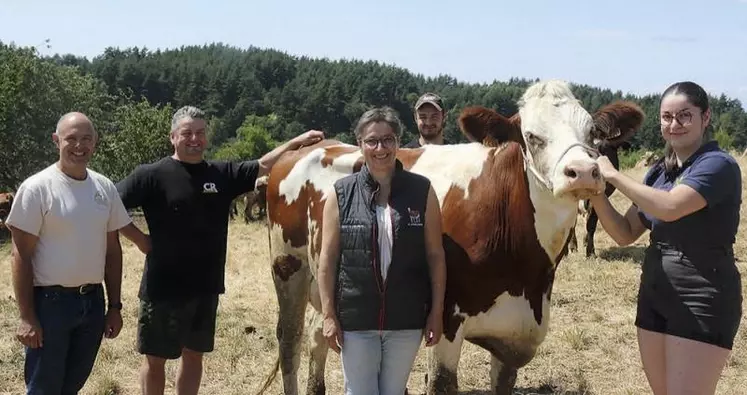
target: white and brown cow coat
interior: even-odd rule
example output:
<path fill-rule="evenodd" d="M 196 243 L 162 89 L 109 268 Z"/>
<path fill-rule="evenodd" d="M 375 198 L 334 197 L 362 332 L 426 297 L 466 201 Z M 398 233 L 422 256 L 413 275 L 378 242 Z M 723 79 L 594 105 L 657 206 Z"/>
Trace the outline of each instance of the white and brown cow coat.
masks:
<path fill-rule="evenodd" d="M 464 109 L 458 125 L 472 143 L 398 150 L 397 156 L 407 170 L 429 177 L 437 195 L 442 213 L 443 239 L 447 269 L 443 336 L 439 344 L 429 349 L 427 394 L 456 393 L 459 355 L 464 339 L 490 351 L 492 357 L 491 379 L 495 393 L 510 394 L 518 369 L 530 361 L 547 333 L 551 290 L 557 265 L 565 253 L 569 232 L 575 222 L 578 201 L 604 189 L 604 183 L 588 146 L 595 134 L 602 134 L 610 127 L 639 127 L 624 121 L 640 116 L 640 109 L 629 103 L 612 103 L 592 117 L 582 108 L 565 82 L 552 81 L 539 83 L 529 88 L 520 102 L 520 113 L 509 120 L 486 108 L 476 107 Z M 328 140 L 285 155 L 271 170 L 267 187 L 268 220 L 273 276 L 279 304 L 277 335 L 279 343 L 279 362 L 285 394 L 298 394 L 297 373 L 300 362 L 300 348 L 307 302 L 313 306 L 309 329 L 309 362 L 308 395 L 325 393 L 324 372 L 328 349 L 321 332 L 321 311 L 316 275 L 321 242 L 321 224 L 325 194 L 337 179 L 360 169 L 364 161 L 358 147 Z M 620 119 L 619 125 L 596 125 L 594 119 Z"/>

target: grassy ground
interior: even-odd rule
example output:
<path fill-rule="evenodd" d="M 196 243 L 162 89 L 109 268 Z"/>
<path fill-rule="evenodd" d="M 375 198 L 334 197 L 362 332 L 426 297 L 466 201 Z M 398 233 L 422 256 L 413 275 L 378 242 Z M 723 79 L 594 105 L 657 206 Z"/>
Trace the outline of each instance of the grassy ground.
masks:
<path fill-rule="evenodd" d="M 649 393 L 638 355 L 634 325 L 636 292 L 646 235 L 635 245 L 623 248 L 616 247 L 600 227 L 596 237 L 598 258 L 586 260 L 581 253 L 572 254 L 562 262 L 557 274 L 549 333 L 536 358 L 518 373 L 517 394 L 644 394 Z M 275 339 L 276 301 L 269 268 L 266 230 L 260 225 L 235 222 L 230 227 L 227 269 L 227 293 L 221 301 L 217 327 L 216 351 L 206 357 L 201 394 L 251 394 L 260 387 L 275 358 L 277 348 Z M 138 394 L 138 368 L 142 358 L 135 352 L 137 290 L 144 258 L 129 242 L 123 241 L 125 260 L 123 292 L 125 326 L 117 339 L 104 341 L 94 370 L 82 394 Z M 23 354 L 21 346 L 14 339 L 17 315 L 10 278 L 9 252 L 7 246 L 0 250 L 0 394 L 23 394 Z M 489 358 L 486 352 L 465 342 L 459 371 L 460 391 L 465 394 L 487 394 L 489 386 Z M 717 394 L 747 394 L 747 325 L 743 325 L 737 337 L 735 347 L 717 390 Z M 338 355 L 330 353 L 327 368 L 327 387 L 330 394 L 341 394 L 342 378 Z M 411 375 L 409 387 L 416 393 L 423 391 L 425 361 L 422 350 Z M 739 266 L 747 290 L 747 238 L 740 237 L 735 247 Z M 167 393 L 173 393 L 176 363 L 167 364 Z M 304 347 L 299 377 L 300 387 L 305 388 L 307 352 Z M 617 192 L 612 199 L 621 211 L 630 203 Z M 275 380 L 269 394 L 282 393 L 280 379 Z M 644 172 L 635 168 L 628 173 L 639 180 Z M 582 223 L 576 233 L 583 239 Z M 745 226 L 743 210 L 741 230 Z"/>

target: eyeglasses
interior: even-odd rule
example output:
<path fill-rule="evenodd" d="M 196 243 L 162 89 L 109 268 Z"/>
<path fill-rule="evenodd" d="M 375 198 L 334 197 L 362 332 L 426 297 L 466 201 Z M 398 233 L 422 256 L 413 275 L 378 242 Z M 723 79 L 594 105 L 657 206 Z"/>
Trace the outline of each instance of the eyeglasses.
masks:
<path fill-rule="evenodd" d="M 383 147 L 388 149 L 394 147 L 397 141 L 397 139 L 393 136 L 388 136 L 383 138 L 368 138 L 363 140 L 364 145 L 369 148 L 374 149 L 381 143 Z"/>
<path fill-rule="evenodd" d="M 688 111 L 682 111 L 673 116 L 668 113 L 661 115 L 661 125 L 670 125 L 675 119 L 680 125 L 684 126 L 689 125 L 692 121 L 692 113 Z"/>

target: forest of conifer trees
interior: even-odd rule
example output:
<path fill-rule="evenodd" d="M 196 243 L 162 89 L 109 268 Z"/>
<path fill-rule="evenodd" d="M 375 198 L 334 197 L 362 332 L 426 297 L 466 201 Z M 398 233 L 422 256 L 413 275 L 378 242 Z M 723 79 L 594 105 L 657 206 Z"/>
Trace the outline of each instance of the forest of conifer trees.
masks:
<path fill-rule="evenodd" d="M 33 48 L 24 48 L 0 42 L 0 147 L 0 190 L 15 188 L 24 178 L 53 161 L 55 153 L 49 137 L 59 116 L 68 111 L 82 111 L 91 116 L 102 138 L 92 166 L 118 181 L 140 163 L 149 162 L 171 152 L 167 137 L 170 116 L 176 108 L 188 104 L 202 108 L 210 117 L 211 158 L 235 159 L 256 157 L 271 149 L 277 143 L 308 129 L 324 130 L 327 136 L 350 142 L 352 125 L 363 112 L 372 106 L 389 105 L 400 113 L 409 139 L 416 131 L 412 107 L 418 96 L 428 90 L 442 95 L 448 109 L 446 137 L 453 141 L 465 141 L 456 125 L 457 116 L 466 105 L 484 105 L 508 116 L 517 111 L 516 101 L 533 80 L 516 78 L 485 84 L 464 83 L 451 76 L 426 77 L 401 68 L 372 61 L 347 60 L 341 61 L 294 56 L 275 50 L 253 48 L 243 49 L 217 44 L 152 51 L 145 48 L 108 49 L 92 59 L 66 54 L 42 56 Z M 663 145 L 659 132 L 658 95 L 636 96 L 597 87 L 574 84 L 573 91 L 590 112 L 616 99 L 634 100 L 646 113 L 645 123 L 632 140 L 632 151 L 660 150 Z M 724 148 L 743 149 L 747 144 L 747 114 L 738 100 L 721 95 L 711 98 L 714 136 Z"/>

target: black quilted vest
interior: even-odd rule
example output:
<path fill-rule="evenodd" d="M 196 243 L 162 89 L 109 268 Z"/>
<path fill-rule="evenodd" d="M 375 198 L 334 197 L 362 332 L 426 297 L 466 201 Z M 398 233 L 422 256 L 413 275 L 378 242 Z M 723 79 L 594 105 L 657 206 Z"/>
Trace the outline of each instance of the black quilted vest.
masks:
<path fill-rule="evenodd" d="M 426 257 L 424 225 L 427 199 L 430 183 L 427 178 L 404 170 L 401 163 L 397 160 L 391 188 L 390 204 L 392 216 L 393 245 L 392 258 L 386 281 L 382 281 L 379 260 L 375 197 L 378 192 L 378 184 L 371 175 L 365 164 L 359 172 L 342 178 L 334 184 L 339 204 L 340 228 L 340 254 L 335 291 L 337 315 L 342 330 L 348 331 L 367 330 L 396 330 L 424 328 L 431 303 L 431 292 L 429 268 Z"/>

